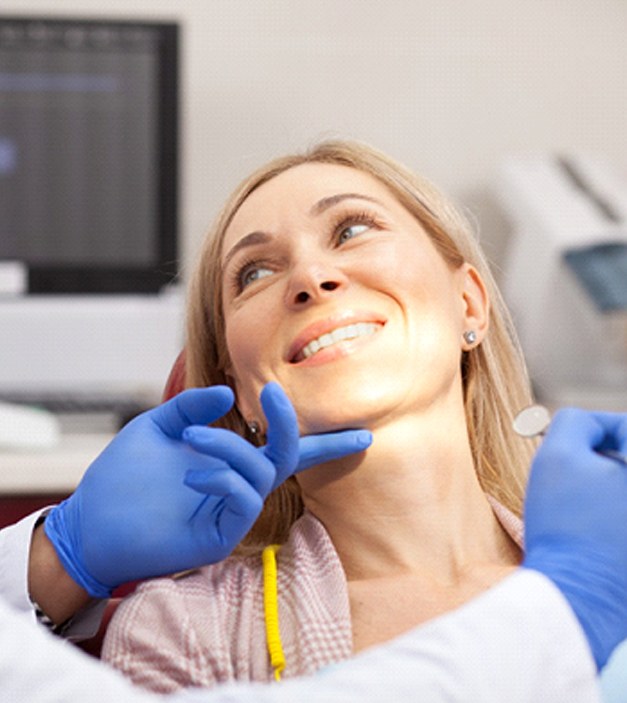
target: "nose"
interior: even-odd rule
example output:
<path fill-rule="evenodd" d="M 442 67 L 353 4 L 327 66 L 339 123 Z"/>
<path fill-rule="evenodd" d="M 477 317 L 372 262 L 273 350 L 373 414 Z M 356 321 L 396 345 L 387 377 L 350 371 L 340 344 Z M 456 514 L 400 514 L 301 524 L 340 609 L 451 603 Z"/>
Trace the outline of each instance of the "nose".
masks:
<path fill-rule="evenodd" d="M 319 263 L 312 262 L 299 265 L 293 271 L 287 288 L 287 306 L 299 308 L 313 302 L 320 302 L 341 291 L 347 286 L 348 280 L 345 274 L 335 267 Z"/>

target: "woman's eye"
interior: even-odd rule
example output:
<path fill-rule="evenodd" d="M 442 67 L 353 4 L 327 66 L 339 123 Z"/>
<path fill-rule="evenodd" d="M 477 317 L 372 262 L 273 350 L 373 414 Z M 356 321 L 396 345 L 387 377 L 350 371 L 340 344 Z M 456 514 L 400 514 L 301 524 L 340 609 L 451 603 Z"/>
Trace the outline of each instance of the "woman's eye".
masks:
<path fill-rule="evenodd" d="M 371 226 L 367 224 L 361 223 L 356 223 L 348 226 L 344 227 L 339 231 L 338 240 L 341 244 L 342 243 L 359 235 L 368 230 Z"/>
<path fill-rule="evenodd" d="M 239 283 L 239 289 L 242 290 L 252 283 L 273 274 L 272 270 L 263 266 L 249 266 L 244 268 L 240 274 L 238 279 Z"/>

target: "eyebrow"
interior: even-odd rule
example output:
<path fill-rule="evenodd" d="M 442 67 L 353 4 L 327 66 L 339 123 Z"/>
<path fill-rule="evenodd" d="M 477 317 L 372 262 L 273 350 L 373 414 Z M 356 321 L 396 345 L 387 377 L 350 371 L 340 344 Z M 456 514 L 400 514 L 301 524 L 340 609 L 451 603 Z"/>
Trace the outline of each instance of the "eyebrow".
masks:
<path fill-rule="evenodd" d="M 264 244 L 268 242 L 272 239 L 271 235 L 262 231 L 253 231 L 238 241 L 229 251 L 225 256 L 222 268 L 225 269 L 228 265 L 230 261 L 239 250 L 259 244 Z"/>
<path fill-rule="evenodd" d="M 323 198 L 313 205 L 310 211 L 310 216 L 318 216 L 328 209 L 345 200 L 350 199 L 359 199 L 382 205 L 381 201 L 373 197 L 357 193 L 341 193 Z"/>
<path fill-rule="evenodd" d="M 311 207 L 309 212 L 310 216 L 318 216 L 322 214 L 327 210 L 341 202 L 348 199 L 360 199 L 377 204 L 382 205 L 381 201 L 373 197 L 357 193 L 341 193 L 323 198 L 317 202 Z M 255 245 L 268 243 L 272 239 L 271 235 L 263 231 L 253 231 L 242 238 L 233 246 L 225 256 L 222 268 L 225 269 L 233 257 L 241 250 Z"/>

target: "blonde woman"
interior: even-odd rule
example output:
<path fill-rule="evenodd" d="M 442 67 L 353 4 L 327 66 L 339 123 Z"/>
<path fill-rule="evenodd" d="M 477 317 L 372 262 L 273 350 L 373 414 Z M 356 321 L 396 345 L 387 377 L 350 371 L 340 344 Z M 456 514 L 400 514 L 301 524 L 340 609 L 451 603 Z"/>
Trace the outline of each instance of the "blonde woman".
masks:
<path fill-rule="evenodd" d="M 237 680 L 264 681 L 310 673 L 398 635 L 473 598 L 514 570 L 521 560 L 521 504 L 532 447 L 511 430 L 514 413 L 531 402 L 526 373 L 507 314 L 484 259 L 466 222 L 434 188 L 379 152 L 360 144 L 330 141 L 303 154 L 278 159 L 253 174 L 230 197 L 203 248 L 190 290 L 186 365 L 188 387 L 227 384 L 235 391 L 236 407 L 220 424 L 256 444 L 264 441 L 264 415 L 258 399 L 267 382 L 278 382 L 295 406 L 302 435 L 357 427 L 371 430 L 374 442 L 366 452 L 316 466 L 289 479 L 268 497 L 261 516 L 234 556 L 188 575 L 145 583 L 117 612 L 105 642 L 104 657 L 138 683 L 159 691 Z M 200 430 L 193 440 L 200 448 L 210 441 Z"/>

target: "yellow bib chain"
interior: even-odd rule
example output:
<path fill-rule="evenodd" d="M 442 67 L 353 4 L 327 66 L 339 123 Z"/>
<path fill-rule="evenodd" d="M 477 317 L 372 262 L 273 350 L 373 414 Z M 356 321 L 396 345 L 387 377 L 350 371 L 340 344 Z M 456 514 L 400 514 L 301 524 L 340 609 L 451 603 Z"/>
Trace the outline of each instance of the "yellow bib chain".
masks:
<path fill-rule="evenodd" d="M 276 554 L 281 546 L 274 544 L 266 547 L 262 553 L 264 600 L 264 607 L 266 638 L 267 646 L 276 681 L 280 681 L 282 672 L 286 664 L 280 635 L 278 609 L 278 590 Z"/>

